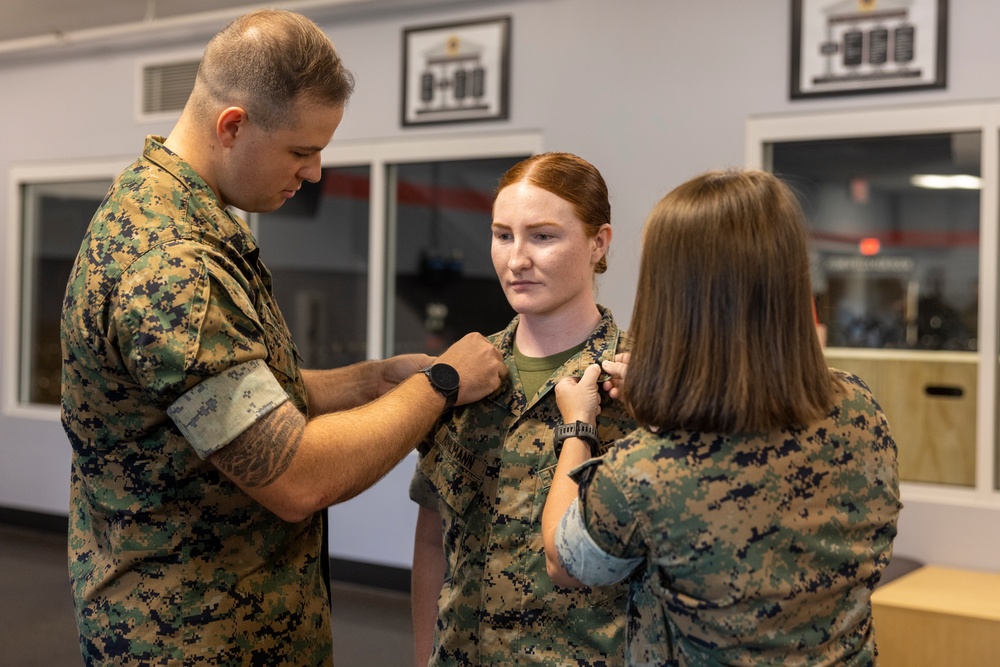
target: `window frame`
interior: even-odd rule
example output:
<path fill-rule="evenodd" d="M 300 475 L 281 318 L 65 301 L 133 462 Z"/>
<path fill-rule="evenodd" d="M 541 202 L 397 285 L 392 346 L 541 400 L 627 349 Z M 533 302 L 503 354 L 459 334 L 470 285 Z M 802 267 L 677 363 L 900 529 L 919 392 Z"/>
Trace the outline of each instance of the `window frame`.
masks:
<path fill-rule="evenodd" d="M 544 148 L 541 132 L 511 132 L 364 141 L 335 141 L 321 153 L 322 167 L 368 166 L 371 174 L 369 236 L 369 269 L 366 359 L 379 359 L 385 347 L 389 300 L 387 290 L 394 273 L 387 229 L 392 188 L 389 177 L 391 165 L 428 161 L 474 159 L 536 154 Z M 25 253 L 31 249 L 26 247 L 24 186 L 104 179 L 112 180 L 136 158 L 132 156 L 50 164 L 12 166 L 8 178 L 7 245 L 4 278 L 3 344 L 0 354 L 0 381 L 4 393 L 0 415 L 57 423 L 60 418 L 59 406 L 22 401 L 23 374 L 22 353 L 30 336 L 30 318 L 24 318 L 24 282 L 29 268 Z M 258 234 L 258 215 L 235 211 L 245 218 L 254 234 Z"/>
<path fill-rule="evenodd" d="M 769 145 L 777 142 L 965 132 L 979 132 L 981 139 L 981 171 L 980 212 L 978 349 L 975 353 L 978 372 L 976 413 L 975 482 L 970 489 L 934 483 L 903 481 L 900 485 L 904 503 L 908 500 L 995 509 L 1000 508 L 999 449 L 997 422 L 998 374 L 998 301 L 1000 294 L 998 279 L 998 223 L 1000 219 L 1000 102 L 900 107 L 815 113 L 786 114 L 749 117 L 745 127 L 745 163 L 749 168 L 767 169 L 770 163 Z M 867 351 L 862 354 L 896 358 L 900 353 Z"/>
<path fill-rule="evenodd" d="M 321 167 L 369 166 L 371 181 L 369 200 L 370 204 L 368 268 L 369 272 L 366 359 L 382 359 L 392 315 L 392 297 L 388 291 L 393 283 L 395 273 L 393 240 L 388 232 L 395 187 L 390 167 L 399 164 L 450 160 L 477 159 L 537 154 L 543 150 L 543 138 L 541 132 L 513 132 L 490 134 L 475 134 L 459 136 L 432 136 L 410 139 L 394 139 L 367 141 L 335 141 L 321 153 Z M 258 214 L 249 215 L 249 223 L 254 235 L 258 233 Z"/>
<path fill-rule="evenodd" d="M 5 286 L 5 298 L 2 358 L 2 381 L 4 399 L 0 409 L 5 417 L 26 418 L 44 421 L 60 421 L 60 406 L 22 401 L 24 376 L 28 371 L 23 363 L 23 352 L 29 343 L 31 322 L 30 313 L 25 318 L 25 292 L 29 266 L 26 253 L 31 251 L 30 242 L 25 233 L 27 202 L 23 199 L 24 187 L 77 181 L 114 180 L 121 171 L 135 159 L 131 157 L 55 164 L 15 166 L 11 168 L 8 183 L 7 249 L 4 274 Z"/>

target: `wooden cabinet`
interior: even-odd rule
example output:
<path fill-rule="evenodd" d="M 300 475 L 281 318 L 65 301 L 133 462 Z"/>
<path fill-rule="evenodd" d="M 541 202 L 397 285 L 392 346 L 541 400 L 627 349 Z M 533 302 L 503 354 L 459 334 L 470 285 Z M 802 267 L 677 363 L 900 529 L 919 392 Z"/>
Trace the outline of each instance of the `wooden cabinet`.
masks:
<path fill-rule="evenodd" d="M 898 448 L 900 480 L 974 487 L 975 475 L 977 373 L 978 356 L 974 353 L 909 352 L 892 353 L 882 350 L 874 351 L 830 348 L 826 351 L 829 365 L 856 374 L 867 383 L 885 412 Z"/>

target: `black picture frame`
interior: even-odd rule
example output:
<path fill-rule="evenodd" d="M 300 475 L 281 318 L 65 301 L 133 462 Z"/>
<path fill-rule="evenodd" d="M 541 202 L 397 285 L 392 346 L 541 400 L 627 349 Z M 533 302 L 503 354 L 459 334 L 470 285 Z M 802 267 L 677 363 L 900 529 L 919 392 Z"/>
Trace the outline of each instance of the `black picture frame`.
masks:
<path fill-rule="evenodd" d="M 843 0 L 839 2 L 828 0 L 791 0 L 790 98 L 794 100 L 815 97 L 945 88 L 947 80 L 947 38 L 948 0 Z"/>
<path fill-rule="evenodd" d="M 402 37 L 402 89 L 401 124 L 405 127 L 448 123 L 507 119 L 509 114 L 509 84 L 511 19 L 508 15 L 473 21 L 406 28 Z"/>

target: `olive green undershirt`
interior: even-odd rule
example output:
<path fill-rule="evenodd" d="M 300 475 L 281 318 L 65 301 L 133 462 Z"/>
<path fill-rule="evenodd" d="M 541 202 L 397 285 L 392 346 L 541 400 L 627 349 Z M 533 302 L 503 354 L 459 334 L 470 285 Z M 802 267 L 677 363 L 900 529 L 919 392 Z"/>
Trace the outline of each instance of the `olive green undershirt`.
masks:
<path fill-rule="evenodd" d="M 538 391 L 553 374 L 559 368 L 569 359 L 584 348 L 586 341 L 582 341 L 579 345 L 559 353 L 544 357 L 529 357 L 522 354 L 515 344 L 513 349 L 515 364 L 525 396 L 529 401 L 536 395 Z"/>

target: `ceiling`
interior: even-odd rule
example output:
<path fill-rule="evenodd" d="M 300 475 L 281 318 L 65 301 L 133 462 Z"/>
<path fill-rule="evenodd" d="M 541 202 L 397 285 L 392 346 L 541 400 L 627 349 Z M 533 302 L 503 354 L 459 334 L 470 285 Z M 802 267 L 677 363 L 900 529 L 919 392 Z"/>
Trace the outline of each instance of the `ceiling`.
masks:
<path fill-rule="evenodd" d="M 0 41 L 16 40 L 44 36 L 59 35 L 108 26 L 137 23 L 156 18 L 171 18 L 210 11 L 215 11 L 256 4 L 242 0 L 145 0 L 1 0 L 0 5 Z"/>
<path fill-rule="evenodd" d="M 51 48 L 77 47 L 113 36 L 143 43 L 182 36 L 193 39 L 200 30 L 208 37 L 245 10 L 266 7 L 276 7 L 299 11 L 318 21 L 354 13 L 370 13 L 389 12 L 403 8 L 424 9 L 435 5 L 462 4 L 472 0 L 167 0 L 0 0 L 0 57 L 16 54 L 35 53 Z M 474 0 L 482 5 L 487 0 Z"/>

